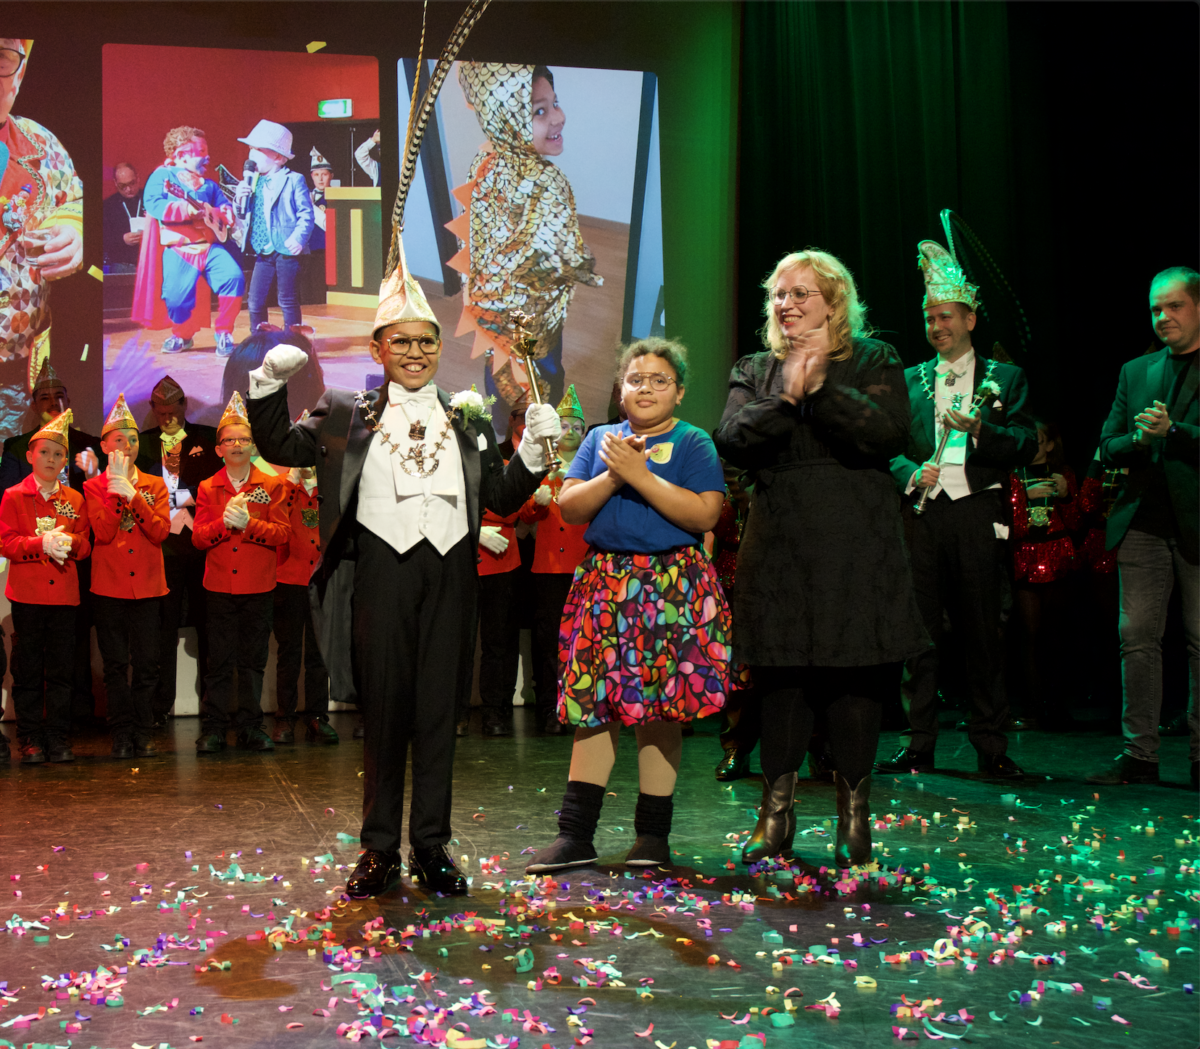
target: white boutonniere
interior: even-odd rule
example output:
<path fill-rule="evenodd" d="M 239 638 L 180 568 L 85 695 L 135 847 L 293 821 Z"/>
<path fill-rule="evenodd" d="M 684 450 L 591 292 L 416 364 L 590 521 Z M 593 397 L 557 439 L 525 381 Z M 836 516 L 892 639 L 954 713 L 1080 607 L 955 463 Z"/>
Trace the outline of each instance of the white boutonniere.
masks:
<path fill-rule="evenodd" d="M 470 423 L 482 419 L 491 420 L 490 406 L 495 403 L 495 396 L 483 397 L 473 384 L 470 390 L 457 392 L 450 399 L 450 406 L 453 412 L 460 413 L 466 422 Z"/>

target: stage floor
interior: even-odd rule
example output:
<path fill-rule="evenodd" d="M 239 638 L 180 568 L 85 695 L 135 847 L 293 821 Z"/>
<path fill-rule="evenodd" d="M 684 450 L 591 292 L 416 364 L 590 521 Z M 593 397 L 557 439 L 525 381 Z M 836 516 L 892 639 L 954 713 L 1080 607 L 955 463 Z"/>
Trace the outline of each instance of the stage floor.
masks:
<path fill-rule="evenodd" d="M 1162 787 L 1092 788 L 1082 777 L 1118 751 L 1118 740 L 1093 734 L 1016 736 L 1009 752 L 1034 775 L 1016 788 L 979 782 L 965 735 L 947 731 L 939 757 L 947 773 L 875 779 L 876 856 L 887 868 L 852 885 L 794 868 L 752 878 L 739 864 L 737 843 L 753 827 L 758 782 L 717 783 L 710 773 L 719 756 L 715 724 L 702 724 L 686 745 L 672 841 L 678 865 L 672 872 L 632 873 L 619 864 L 632 838 L 637 765 L 632 737 L 624 738 L 597 840 L 605 865 L 566 873 L 558 886 L 534 885 L 522 876 L 523 851 L 552 840 L 571 741 L 531 735 L 531 712 L 517 710 L 518 738 L 460 740 L 455 774 L 454 851 L 473 877 L 471 898 L 429 898 L 406 881 L 378 901 L 343 900 L 346 873 L 356 860 L 362 747 L 350 739 L 353 715 L 333 715 L 344 741 L 332 749 L 301 744 L 259 756 L 231 751 L 201 760 L 193 753 L 197 719 L 174 719 L 161 759 L 113 762 L 105 736 L 78 740 L 74 765 L 1 768 L 0 850 L 10 895 L 0 961 L 0 1041 L 85 1046 L 326 1046 L 376 1019 L 429 1042 L 468 1046 L 568 1047 L 590 1034 L 597 1047 L 887 1046 L 901 1027 L 920 1043 L 943 1034 L 942 1045 L 1191 1047 L 1197 1045 L 1198 797 L 1187 785 L 1186 739 L 1164 739 Z M 818 867 L 831 857 L 832 786 L 800 782 L 797 851 Z M 925 1018 L 894 1014 L 925 1001 Z"/>

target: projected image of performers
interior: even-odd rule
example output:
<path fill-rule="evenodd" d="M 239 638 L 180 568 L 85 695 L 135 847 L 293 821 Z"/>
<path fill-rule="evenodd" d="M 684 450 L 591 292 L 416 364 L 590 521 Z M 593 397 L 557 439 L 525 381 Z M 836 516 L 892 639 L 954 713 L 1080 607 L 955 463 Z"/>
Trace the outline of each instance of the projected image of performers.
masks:
<path fill-rule="evenodd" d="M 378 66 L 375 59 L 355 56 L 125 45 L 104 46 L 104 161 L 119 195 L 139 171 L 147 172 L 136 221 L 125 199 L 104 208 L 106 244 L 136 244 L 136 262 L 132 265 L 105 251 L 104 387 L 106 400 L 123 391 L 136 419 L 148 415 L 151 390 L 168 373 L 187 389 L 191 414 L 198 423 L 215 423 L 227 399 L 222 393 L 227 366 L 237 348 L 256 330 L 302 329 L 318 357 L 349 364 L 329 381 L 361 388 L 368 378 L 369 328 L 382 261 L 379 190 L 354 162 L 355 153 L 378 127 Z M 326 244 L 336 237 L 335 199 L 346 199 L 341 234 L 346 287 L 330 277 Z M 204 92 L 171 71 L 202 68 L 206 71 Z M 335 98 L 337 119 L 320 120 L 321 102 Z"/>
<path fill-rule="evenodd" d="M 588 423 L 601 422 L 610 414 L 613 351 L 621 341 L 661 333 L 662 248 L 655 77 L 644 73 L 497 62 L 457 62 L 438 101 L 436 125 L 428 129 L 405 218 L 406 255 L 444 329 L 443 369 L 453 386 L 476 385 L 513 406 L 526 404 L 529 383 L 523 366 L 512 357 L 511 310 L 530 316 L 545 399 L 557 404 L 568 381 L 574 383 Z M 416 63 L 401 62 L 399 86 L 405 111 Z"/>
<path fill-rule="evenodd" d="M 0 436 L 7 437 L 20 433 L 36 377 L 51 348 L 50 283 L 79 271 L 83 257 L 83 187 L 69 154 L 54 133 L 32 119 L 12 113 L 30 62 L 33 39 L 0 39 Z"/>

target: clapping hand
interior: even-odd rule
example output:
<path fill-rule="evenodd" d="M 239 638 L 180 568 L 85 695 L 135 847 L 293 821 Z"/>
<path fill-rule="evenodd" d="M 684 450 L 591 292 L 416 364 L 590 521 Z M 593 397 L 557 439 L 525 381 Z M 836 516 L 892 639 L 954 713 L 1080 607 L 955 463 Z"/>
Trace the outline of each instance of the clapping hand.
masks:
<path fill-rule="evenodd" d="M 1165 437 L 1172 424 L 1167 408 L 1164 402 L 1155 399 L 1152 406 L 1135 416 L 1135 425 L 1138 432 L 1137 440 L 1139 444 L 1149 444 L 1152 439 Z"/>
<path fill-rule="evenodd" d="M 1065 478 L 1062 474 L 1056 473 L 1047 478 L 1027 480 L 1026 495 L 1027 499 L 1042 499 L 1067 496 L 1067 487 Z"/>
<path fill-rule="evenodd" d="M 222 520 L 229 530 L 244 529 L 250 521 L 250 514 L 247 504 L 248 496 L 244 493 L 236 493 L 226 505 Z"/>
<path fill-rule="evenodd" d="M 819 390 L 824 383 L 828 368 L 828 330 L 826 326 L 804 332 L 789 338 L 790 347 L 788 356 L 783 364 L 784 397 L 794 404 Z"/>
<path fill-rule="evenodd" d="M 114 450 L 109 457 L 107 472 L 107 489 L 110 494 L 114 494 L 128 503 L 136 494 L 136 489 L 130 477 L 132 466 L 126 454 L 120 450 Z"/>
<path fill-rule="evenodd" d="M 90 479 L 98 475 L 99 471 L 99 467 L 98 458 L 94 450 L 90 448 L 86 448 L 75 456 L 75 466 L 85 473 L 86 478 Z"/>
<path fill-rule="evenodd" d="M 42 535 L 43 551 L 57 563 L 61 565 L 68 559 L 72 544 L 72 537 L 64 533 L 64 527 L 60 525 Z"/>
<path fill-rule="evenodd" d="M 601 458 L 608 468 L 608 473 L 617 486 L 630 483 L 649 473 L 647 465 L 646 441 L 644 437 L 632 434 L 624 438 L 618 437 L 615 433 L 609 432 L 604 435 L 599 452 Z"/>

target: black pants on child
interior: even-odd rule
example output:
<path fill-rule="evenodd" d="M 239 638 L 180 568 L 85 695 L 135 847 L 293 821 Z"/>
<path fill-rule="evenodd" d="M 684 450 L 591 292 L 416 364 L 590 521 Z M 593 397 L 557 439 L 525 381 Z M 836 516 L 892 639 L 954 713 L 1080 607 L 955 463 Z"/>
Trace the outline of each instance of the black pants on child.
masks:
<path fill-rule="evenodd" d="M 291 719 L 296 717 L 300 671 L 303 662 L 305 676 L 305 718 L 327 718 L 329 702 L 329 677 L 316 640 L 309 603 L 309 588 L 298 584 L 276 583 L 273 602 L 273 628 L 277 645 L 276 682 L 277 717 Z"/>
<path fill-rule="evenodd" d="M 77 606 L 27 604 L 13 601 L 11 605 L 14 631 L 12 642 L 13 697 L 19 743 L 42 743 L 52 740 L 65 742 L 69 739 L 73 675 L 72 653 Z"/>
<path fill-rule="evenodd" d="M 98 645 L 103 661 L 105 686 L 107 694 L 107 719 L 112 735 L 149 737 L 153 729 L 153 700 L 157 690 L 159 670 L 159 632 L 162 598 L 124 599 L 92 594 L 92 606 Z"/>
<path fill-rule="evenodd" d="M 273 591 L 255 594 L 237 595 L 207 591 L 207 615 L 209 639 L 209 654 L 205 693 L 201 705 L 201 732 L 223 734 L 230 726 L 240 733 L 262 726 L 261 694 L 264 672 L 268 658 L 274 595 Z"/>
<path fill-rule="evenodd" d="M 514 584 L 518 581 L 518 571 L 479 576 L 479 625 L 481 656 L 479 680 L 480 697 L 485 716 L 506 717 L 511 714 L 519 666 L 520 618 L 516 604 L 521 598 Z"/>

